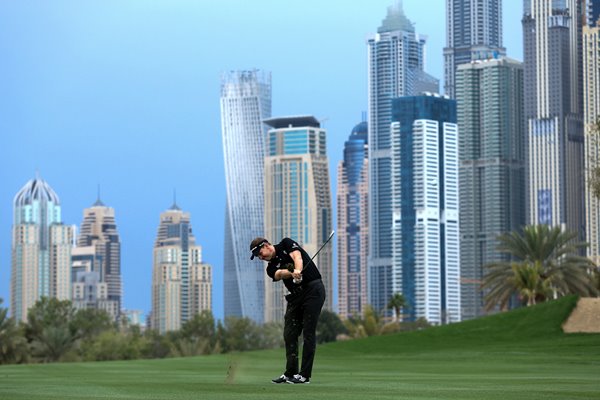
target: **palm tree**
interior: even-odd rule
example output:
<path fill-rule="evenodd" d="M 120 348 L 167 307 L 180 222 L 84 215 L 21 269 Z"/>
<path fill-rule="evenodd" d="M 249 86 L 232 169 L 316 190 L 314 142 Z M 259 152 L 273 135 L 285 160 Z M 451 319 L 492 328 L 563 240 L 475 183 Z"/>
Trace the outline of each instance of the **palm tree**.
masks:
<path fill-rule="evenodd" d="M 27 357 L 26 342 L 24 337 L 21 333 L 13 318 L 8 318 L 8 309 L 0 307 L 0 364 L 23 361 Z M 3 301 L 0 297 L 0 306 Z"/>
<path fill-rule="evenodd" d="M 387 305 L 387 310 L 394 310 L 394 321 L 398 321 L 400 320 L 402 308 L 408 308 L 408 303 L 404 295 L 400 293 L 394 293 L 391 297 Z"/>
<path fill-rule="evenodd" d="M 543 271 L 540 262 L 536 262 L 532 264 L 527 264 L 523 266 L 517 263 L 512 263 L 511 267 L 516 285 L 519 289 L 519 294 L 522 299 L 526 300 L 528 306 L 536 304 L 536 299 L 540 298 L 544 299 L 552 296 L 552 291 L 548 284 L 548 281 L 542 279 Z"/>
<path fill-rule="evenodd" d="M 485 297 L 486 309 L 491 309 L 498 305 L 502 308 L 506 307 L 509 301 L 515 294 L 528 305 L 569 294 L 577 294 L 585 296 L 595 295 L 599 292 L 594 286 L 591 272 L 595 267 L 591 260 L 577 255 L 586 244 L 577 242 L 575 233 L 561 230 L 560 226 L 551 228 L 547 225 L 531 225 L 525 227 L 522 233 L 510 232 L 499 236 L 499 251 L 510 256 L 515 261 L 501 261 L 492 263 L 486 266 L 489 271 L 483 280 L 482 289 L 487 291 Z"/>

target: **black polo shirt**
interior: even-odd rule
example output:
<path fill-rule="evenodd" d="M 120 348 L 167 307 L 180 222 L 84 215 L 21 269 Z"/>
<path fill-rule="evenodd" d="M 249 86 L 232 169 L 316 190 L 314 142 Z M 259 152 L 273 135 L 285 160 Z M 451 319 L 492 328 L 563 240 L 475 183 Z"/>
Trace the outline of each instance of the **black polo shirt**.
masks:
<path fill-rule="evenodd" d="M 294 264 L 293 260 L 289 254 L 294 251 L 300 251 L 303 262 L 302 281 L 300 285 L 303 286 L 314 280 L 321 279 L 321 276 L 314 262 L 310 262 L 311 259 L 307 252 L 295 241 L 289 238 L 285 238 L 278 244 L 274 245 L 276 251 L 275 256 L 268 264 L 266 270 L 267 275 L 274 280 L 275 274 L 278 269 L 294 270 Z M 281 279 L 290 292 L 299 286 L 293 283 L 293 278 Z"/>

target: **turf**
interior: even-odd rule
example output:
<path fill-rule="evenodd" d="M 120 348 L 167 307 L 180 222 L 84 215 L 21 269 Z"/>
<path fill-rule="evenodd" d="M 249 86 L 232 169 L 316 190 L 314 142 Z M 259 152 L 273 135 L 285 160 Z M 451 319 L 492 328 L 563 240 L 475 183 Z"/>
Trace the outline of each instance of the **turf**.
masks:
<path fill-rule="evenodd" d="M 67 363 L 40 365 L 13 365 L 0 367 L 0 399 L 307 399 L 528 399 L 600 399 L 600 334 L 563 334 L 560 327 L 576 303 L 576 297 L 568 297 L 550 303 L 471 321 L 414 332 L 335 343 L 319 346 L 311 385 L 272 385 L 269 379 L 281 374 L 284 364 L 283 349 L 236 354 L 172 359 L 117 362 Z"/>

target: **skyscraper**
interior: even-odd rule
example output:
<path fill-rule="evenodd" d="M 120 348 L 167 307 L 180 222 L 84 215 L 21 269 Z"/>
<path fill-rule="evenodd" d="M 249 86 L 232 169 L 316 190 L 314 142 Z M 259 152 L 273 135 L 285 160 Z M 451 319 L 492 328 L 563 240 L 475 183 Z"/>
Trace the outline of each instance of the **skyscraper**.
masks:
<path fill-rule="evenodd" d="M 600 167 L 600 144 L 597 131 L 600 118 L 600 28 L 598 19 L 600 12 L 600 0 L 587 1 L 588 18 L 583 29 L 583 76 L 584 100 L 585 154 L 584 159 L 586 175 L 585 194 L 585 204 L 586 216 L 585 220 L 586 230 L 586 240 L 589 244 L 586 255 L 593 260 L 596 265 L 600 265 L 600 203 L 591 190 L 589 182 L 590 174 L 593 169 Z"/>
<path fill-rule="evenodd" d="M 507 58 L 470 62 L 459 66 L 456 75 L 456 94 L 460 139 L 459 143 L 460 169 L 461 293 L 462 319 L 470 319 L 484 315 L 483 294 L 480 289 L 485 271 L 484 266 L 494 261 L 509 261 L 506 255 L 497 251 L 498 243 L 496 239 L 500 234 L 521 229 L 525 224 L 525 163 L 523 117 L 523 64 Z"/>
<path fill-rule="evenodd" d="M 338 313 L 343 319 L 352 316 L 362 316 L 364 306 L 368 304 L 367 295 L 368 217 L 368 135 L 367 122 L 364 121 L 355 126 L 345 144 L 343 160 L 338 164 L 337 213 L 338 267 Z"/>
<path fill-rule="evenodd" d="M 28 311 L 41 297 L 56 298 L 60 300 L 69 300 L 71 296 L 71 279 L 70 270 L 73 229 L 63 224 L 61 218 L 61 208 L 59 198 L 51 187 L 41 178 L 37 177 L 28 182 L 16 195 L 14 200 L 12 251 L 11 290 L 11 314 L 16 320 L 26 322 Z"/>
<path fill-rule="evenodd" d="M 392 260 L 392 249 L 391 158 L 391 148 L 392 136 L 390 130 L 392 119 L 392 99 L 397 97 L 418 94 L 424 91 L 439 92 L 439 81 L 424 72 L 425 56 L 425 37 L 415 33 L 415 29 L 402 10 L 402 2 L 398 1 L 396 5 L 388 8 L 388 13 L 377 33 L 368 39 L 368 108 L 369 146 L 369 287 L 369 303 L 378 311 L 384 310 L 392 294 L 391 276 Z"/>
<path fill-rule="evenodd" d="M 506 54 L 506 50 L 502 45 L 502 0 L 446 0 L 446 34 L 447 46 L 444 50 L 445 75 L 444 88 L 444 93 L 452 98 L 455 98 L 455 76 L 458 65 L 468 63 L 472 61 L 498 57 Z"/>
<path fill-rule="evenodd" d="M 250 261 L 249 244 L 255 237 L 263 235 L 264 223 L 264 189 L 263 182 L 266 126 L 262 121 L 271 116 L 271 78 L 270 73 L 254 70 L 229 72 L 223 75 L 221 85 L 221 118 L 226 184 L 225 234 L 224 243 L 224 316 L 248 317 L 258 323 L 263 322 L 264 310 L 264 272 L 260 263 Z"/>
<path fill-rule="evenodd" d="M 295 116 L 268 119 L 263 121 L 273 129 L 268 130 L 267 145 L 267 154 L 264 167 L 265 187 L 265 236 L 275 244 L 286 236 L 298 241 L 310 256 L 314 256 L 331 231 L 332 225 L 332 216 L 329 172 L 326 151 L 326 132 L 313 116 Z M 283 321 L 285 306 L 283 284 L 273 284 L 272 279 L 265 279 L 265 322 Z M 322 276 L 326 291 L 327 298 L 324 307 L 332 310 L 333 286 L 332 255 L 331 246 L 326 246 L 314 260 Z"/>
<path fill-rule="evenodd" d="M 412 320 L 423 318 L 434 324 L 448 323 L 460 321 L 460 272 L 458 166 L 458 129 L 456 117 L 456 102 L 444 96 L 427 94 L 393 99 L 392 148 L 392 186 L 393 228 L 392 292 L 404 294 L 409 306 L 404 312 L 405 319 Z"/>
<path fill-rule="evenodd" d="M 584 157 L 583 134 L 581 41 L 582 0 L 525 0 L 524 5 L 523 27 L 524 37 L 524 107 L 525 111 L 528 189 L 526 193 L 528 208 L 527 223 L 532 224 L 544 224 L 563 227 L 578 234 L 580 239 L 584 239 L 584 184 L 583 163 Z"/>
<path fill-rule="evenodd" d="M 113 208 L 105 206 L 99 198 L 92 207 L 84 209 L 84 216 L 81 226 L 80 233 L 77 239 L 77 247 L 73 249 L 72 259 L 73 263 L 72 275 L 73 279 L 73 305 L 78 308 L 94 308 L 106 310 L 115 320 L 120 316 L 122 292 L 120 258 L 120 242 L 115 220 L 115 213 Z"/>
<path fill-rule="evenodd" d="M 195 241 L 190 222 L 190 214 L 182 210 L 174 203 L 171 208 L 160 215 L 160 223 L 154 247 L 153 268 L 151 327 L 162 333 L 180 329 L 182 325 L 204 310 L 212 310 L 212 269 L 210 265 L 202 263 L 202 248 Z"/>
<path fill-rule="evenodd" d="M 600 2 L 597 0 L 584 0 L 585 6 L 585 12 L 586 16 L 585 21 L 585 25 L 589 27 L 598 27 L 598 22 L 600 18 Z"/>

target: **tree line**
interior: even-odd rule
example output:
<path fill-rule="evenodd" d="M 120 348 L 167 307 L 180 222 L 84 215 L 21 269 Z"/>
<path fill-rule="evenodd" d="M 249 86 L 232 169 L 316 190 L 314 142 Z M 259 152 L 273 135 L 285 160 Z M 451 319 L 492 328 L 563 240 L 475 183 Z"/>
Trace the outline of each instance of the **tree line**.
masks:
<path fill-rule="evenodd" d="M 211 311 L 204 311 L 182 325 L 181 329 L 163 334 L 151 329 L 143 331 L 138 325 L 131 325 L 124 319 L 115 323 L 104 310 L 90 309 L 75 310 L 70 301 L 43 297 L 29 310 L 26 322 L 17 322 L 8 316 L 8 309 L 3 307 L 0 298 L 0 364 L 124 360 L 195 356 L 231 352 L 278 348 L 283 347 L 283 322 L 273 322 L 260 325 L 247 318 L 227 317 L 222 321 L 215 321 Z M 389 323 L 371 307 L 367 306 L 363 314 L 342 321 L 336 313 L 329 310 L 323 310 L 320 316 L 317 331 L 318 344 L 335 341 L 341 338 L 350 339 L 423 328 L 429 326 L 425 320 L 400 324 L 399 320 Z M 390 309 L 398 306 L 397 300 L 390 300 Z"/>
<path fill-rule="evenodd" d="M 104 310 L 90 309 L 76 310 L 70 301 L 43 297 L 29 310 L 26 322 L 17 322 L 8 316 L 8 309 L 3 306 L 0 298 L 0 364 L 17 363 L 41 363 L 54 362 L 124 360 L 195 356 L 201 355 L 276 348 L 283 347 L 283 322 L 273 322 L 260 325 L 248 318 L 225 317 L 223 321 L 216 321 L 211 311 L 204 311 L 183 324 L 181 329 L 163 334 L 151 329 L 143 330 L 138 325 L 130 325 L 125 319 L 115 322 Z M 337 314 L 323 309 L 317 332 L 320 343 L 335 340 L 339 334 L 346 331 Z"/>
<path fill-rule="evenodd" d="M 29 310 L 26 323 L 16 323 L 13 318 L 8 318 L 6 308 L 1 307 L 2 302 L 0 298 L 0 363 L 21 363 L 40 362 L 124 360 L 190 356 L 281 347 L 283 343 L 282 334 L 282 324 L 270 323 L 258 325 L 246 318 L 228 317 L 216 323 L 211 311 L 204 311 L 182 325 L 180 330 L 167 333 L 163 335 L 154 330 L 143 330 L 138 326 L 129 324 L 124 319 L 116 322 L 104 310 L 90 309 L 75 310 L 70 301 L 51 298 L 42 298 Z"/>

